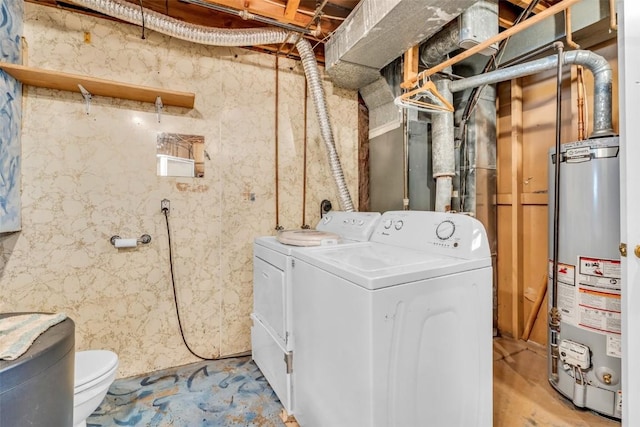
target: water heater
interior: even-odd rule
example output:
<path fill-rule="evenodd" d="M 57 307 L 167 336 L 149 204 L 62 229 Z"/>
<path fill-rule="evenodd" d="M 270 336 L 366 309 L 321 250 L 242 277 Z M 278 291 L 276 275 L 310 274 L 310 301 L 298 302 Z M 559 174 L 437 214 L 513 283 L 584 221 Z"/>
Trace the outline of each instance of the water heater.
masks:
<path fill-rule="evenodd" d="M 559 314 L 559 332 L 553 338 L 553 329 L 549 328 L 549 355 L 548 372 L 551 385 L 562 394 L 572 400 L 576 406 L 590 409 L 611 417 L 622 418 L 621 356 L 621 267 L 618 249 L 620 238 L 619 143 L 618 136 L 581 141 L 563 145 L 558 158 L 553 147 L 549 153 L 549 296 L 553 295 L 553 256 L 555 160 L 560 160 L 559 210 L 556 306 Z M 554 298 L 549 298 L 551 310 Z"/>

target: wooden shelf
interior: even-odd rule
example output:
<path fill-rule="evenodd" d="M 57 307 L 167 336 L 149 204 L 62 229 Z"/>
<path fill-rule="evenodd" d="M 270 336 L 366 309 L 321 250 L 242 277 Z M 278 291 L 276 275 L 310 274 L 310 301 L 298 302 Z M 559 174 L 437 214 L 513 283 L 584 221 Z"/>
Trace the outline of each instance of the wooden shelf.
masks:
<path fill-rule="evenodd" d="M 33 86 L 81 93 L 78 85 L 81 85 L 94 96 L 104 96 L 151 103 L 155 104 L 157 96 L 161 97 L 164 106 L 175 106 L 193 109 L 195 100 L 195 94 L 129 84 L 48 70 L 7 63 L 0 63 L 0 68 L 24 84 Z"/>

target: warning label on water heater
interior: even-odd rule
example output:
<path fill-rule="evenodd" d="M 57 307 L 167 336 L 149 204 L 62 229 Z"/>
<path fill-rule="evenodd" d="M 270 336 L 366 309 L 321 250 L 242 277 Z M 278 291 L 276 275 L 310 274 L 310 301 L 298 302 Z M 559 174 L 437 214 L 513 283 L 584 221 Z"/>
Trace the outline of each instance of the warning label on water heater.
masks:
<path fill-rule="evenodd" d="M 618 345 L 621 332 L 621 265 L 619 260 L 600 259 L 589 257 L 578 257 L 579 270 L 576 279 L 578 311 L 578 326 L 585 329 L 605 334 L 610 338 L 607 342 L 607 351 L 609 355 L 620 357 Z"/>
<path fill-rule="evenodd" d="M 588 257 L 578 257 L 576 266 L 558 263 L 558 296 L 557 305 L 563 322 L 587 330 L 607 335 L 607 355 L 615 357 L 621 357 L 620 345 L 621 323 L 621 261 Z M 553 263 L 549 260 L 549 279 L 553 278 Z"/>

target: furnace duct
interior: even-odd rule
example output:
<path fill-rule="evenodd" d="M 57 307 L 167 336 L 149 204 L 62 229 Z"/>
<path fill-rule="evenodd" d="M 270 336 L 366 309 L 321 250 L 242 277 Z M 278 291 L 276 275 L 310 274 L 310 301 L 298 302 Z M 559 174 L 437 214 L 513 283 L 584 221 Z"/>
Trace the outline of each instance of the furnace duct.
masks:
<path fill-rule="evenodd" d="M 285 30 L 276 28 L 258 29 L 238 29 L 234 30 L 213 28 L 184 22 L 136 5 L 120 0 L 71 0 L 76 4 L 124 21 L 137 25 L 141 24 L 144 16 L 145 27 L 172 37 L 195 43 L 207 45 L 235 47 L 288 43 L 289 36 Z M 354 211 L 353 204 L 347 187 L 337 151 L 329 119 L 325 96 L 317 63 L 310 44 L 305 38 L 300 38 L 296 43 L 296 47 L 300 55 L 308 86 L 315 108 L 323 141 L 327 152 L 330 168 L 339 193 L 341 209 L 345 211 Z"/>

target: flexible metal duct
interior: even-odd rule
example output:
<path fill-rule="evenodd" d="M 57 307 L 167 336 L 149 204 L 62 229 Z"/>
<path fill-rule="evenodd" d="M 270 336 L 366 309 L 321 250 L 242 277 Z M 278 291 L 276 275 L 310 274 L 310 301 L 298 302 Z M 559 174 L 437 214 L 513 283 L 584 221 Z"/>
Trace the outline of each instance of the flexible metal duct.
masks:
<path fill-rule="evenodd" d="M 191 42 L 206 45 L 235 47 L 287 43 L 289 38 L 285 30 L 273 28 L 261 29 L 221 29 L 186 23 L 148 9 L 144 9 L 122 0 L 71 0 L 76 4 L 133 24 L 140 25 L 144 16 L 145 27 L 170 36 Z M 301 58 L 310 94 L 314 103 L 321 133 L 327 152 L 330 166 L 339 194 L 341 209 L 345 211 L 353 211 L 354 207 L 345 181 L 342 169 L 336 149 L 327 109 L 324 92 L 316 59 L 310 44 L 306 39 L 302 38 L 295 44 Z"/>
<path fill-rule="evenodd" d="M 564 64 L 582 65 L 589 69 L 594 77 L 594 109 L 593 113 L 594 121 L 593 132 L 589 138 L 614 136 L 612 121 L 612 81 L 613 77 L 611 67 L 605 58 L 590 51 L 582 50 L 576 50 L 563 53 L 563 60 Z M 535 74 L 543 71 L 550 70 L 557 66 L 558 55 L 552 55 L 545 58 L 483 74 L 451 82 L 448 87 L 453 92 L 458 92 L 467 89 L 484 85 L 491 84 Z"/>

